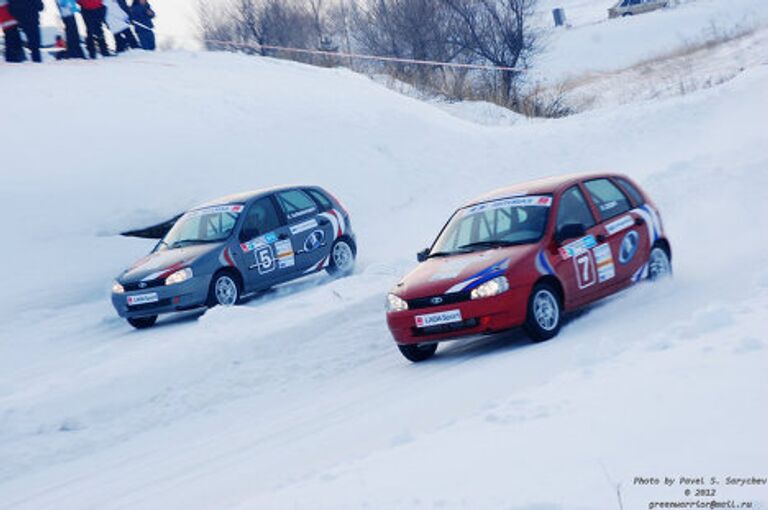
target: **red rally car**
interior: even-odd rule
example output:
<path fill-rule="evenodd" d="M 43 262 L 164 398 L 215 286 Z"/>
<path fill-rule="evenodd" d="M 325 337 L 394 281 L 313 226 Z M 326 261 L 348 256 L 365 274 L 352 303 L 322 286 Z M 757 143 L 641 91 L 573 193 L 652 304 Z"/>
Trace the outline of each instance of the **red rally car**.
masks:
<path fill-rule="evenodd" d="M 478 334 L 491 333 L 522 325 L 533 341 L 548 340 L 559 332 L 563 314 L 614 293 L 642 279 L 654 279 L 671 274 L 671 247 L 665 235 L 657 208 L 640 188 L 626 176 L 610 174 L 581 174 L 547 178 L 497 190 L 472 201 L 456 211 L 443 228 L 433 246 L 418 254 L 419 265 L 399 282 L 387 297 L 388 326 L 402 354 L 413 362 L 426 360 L 436 352 L 438 342 Z"/>

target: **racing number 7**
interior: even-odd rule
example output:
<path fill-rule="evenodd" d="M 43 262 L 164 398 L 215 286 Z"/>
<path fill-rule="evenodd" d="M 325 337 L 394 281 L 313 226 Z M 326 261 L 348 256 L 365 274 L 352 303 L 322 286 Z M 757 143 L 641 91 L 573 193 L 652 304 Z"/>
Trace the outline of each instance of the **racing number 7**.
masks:
<path fill-rule="evenodd" d="M 595 283 L 596 279 L 594 264 L 591 253 L 589 251 L 579 256 L 574 258 L 577 281 L 579 288 L 583 289 L 592 285 Z"/>

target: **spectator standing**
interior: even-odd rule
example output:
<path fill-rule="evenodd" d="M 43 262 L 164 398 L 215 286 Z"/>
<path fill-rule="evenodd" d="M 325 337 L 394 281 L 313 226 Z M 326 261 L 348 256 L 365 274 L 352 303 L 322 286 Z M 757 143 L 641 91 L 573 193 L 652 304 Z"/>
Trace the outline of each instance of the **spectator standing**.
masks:
<path fill-rule="evenodd" d="M 106 43 L 103 28 L 105 21 L 106 8 L 104 6 L 102 0 L 76 0 L 81 8 L 81 13 L 86 26 L 87 33 L 86 38 L 86 47 L 91 59 L 95 59 L 97 46 L 102 56 L 106 57 L 110 56 Z"/>
<path fill-rule="evenodd" d="M 116 0 L 103 0 L 106 11 L 106 22 L 114 36 L 116 47 L 116 52 L 120 53 L 130 48 L 138 48 L 139 45 L 131 29 L 129 15 L 124 11 Z"/>
<path fill-rule="evenodd" d="M 134 0 L 131 9 L 131 19 L 134 23 L 141 47 L 146 50 L 152 51 L 156 48 L 153 19 L 155 14 L 147 0 Z"/>
<path fill-rule="evenodd" d="M 66 46 L 67 50 L 63 57 L 66 58 L 77 58 L 84 59 L 85 57 L 81 44 L 80 34 L 75 15 L 80 11 L 76 0 L 57 0 L 57 4 L 60 12 L 61 17 L 65 27 Z"/>
<path fill-rule="evenodd" d="M 19 26 L 26 36 L 27 44 L 32 56 L 32 60 L 38 63 L 42 62 L 40 47 L 41 42 L 40 29 L 40 13 L 44 8 L 42 0 L 8 0 L 8 5 L 10 10 L 10 14 L 17 20 Z"/>
<path fill-rule="evenodd" d="M 17 63 L 22 62 L 26 59 L 23 48 L 17 20 L 11 15 L 8 3 L 8 0 L 0 0 L 0 27 L 3 31 L 5 46 L 5 60 L 10 63 Z"/>

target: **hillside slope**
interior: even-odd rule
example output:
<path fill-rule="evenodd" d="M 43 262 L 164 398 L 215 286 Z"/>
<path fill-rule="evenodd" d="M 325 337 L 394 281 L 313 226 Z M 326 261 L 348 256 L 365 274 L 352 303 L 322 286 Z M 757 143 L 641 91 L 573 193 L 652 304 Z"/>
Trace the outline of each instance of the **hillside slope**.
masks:
<path fill-rule="evenodd" d="M 6 104 L 0 136 L 6 148 L 0 176 L 0 212 L 5 221 L 0 262 L 6 269 L 0 308 L 0 495 L 8 509 L 404 508 L 616 508 L 615 489 L 606 477 L 623 484 L 623 496 L 631 509 L 661 495 L 630 485 L 638 475 L 694 472 L 709 476 L 764 471 L 767 448 L 761 438 L 768 423 L 765 384 L 768 278 L 762 255 L 768 245 L 755 220 L 766 215 L 768 68 L 756 65 L 724 85 L 684 97 L 602 110 L 555 121 L 525 121 L 508 128 L 469 123 L 348 72 L 231 55 L 170 53 L 101 62 L 0 68 L 0 97 L 36 97 L 35 102 Z M 384 325 L 383 296 L 460 202 L 491 189 L 533 177 L 593 169 L 621 170 L 639 180 L 659 203 L 673 243 L 676 279 L 657 286 L 641 285 L 572 320 L 556 340 L 530 346 L 519 333 L 441 348 L 434 362 L 416 367 L 401 360 Z M 340 281 L 317 277 L 285 286 L 273 294 L 238 308 L 213 310 L 198 320 L 171 319 L 152 331 L 136 332 L 116 318 L 106 298 L 112 276 L 150 248 L 148 243 L 115 236 L 121 229 L 165 218 L 211 196 L 287 182 L 316 182 L 336 192 L 350 209 L 362 251 L 356 275 Z M 737 497 L 768 500 L 760 489 L 745 489 Z"/>

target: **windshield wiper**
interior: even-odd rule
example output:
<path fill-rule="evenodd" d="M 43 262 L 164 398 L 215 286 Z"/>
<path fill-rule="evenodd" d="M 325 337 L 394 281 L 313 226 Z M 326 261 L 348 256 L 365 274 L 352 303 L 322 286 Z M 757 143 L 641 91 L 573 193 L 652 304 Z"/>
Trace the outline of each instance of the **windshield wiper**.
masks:
<path fill-rule="evenodd" d="M 489 241 L 482 241 L 470 243 L 463 245 L 458 247 L 458 249 L 470 250 L 473 248 L 487 248 L 504 247 L 516 245 L 522 243 L 518 242 L 499 240 L 491 240 Z"/>
<path fill-rule="evenodd" d="M 183 244 L 199 244 L 216 243 L 224 241 L 226 239 L 213 239 L 209 240 L 201 239 L 183 239 L 174 242 L 174 243 L 168 247 L 171 249 L 179 247 Z"/>

